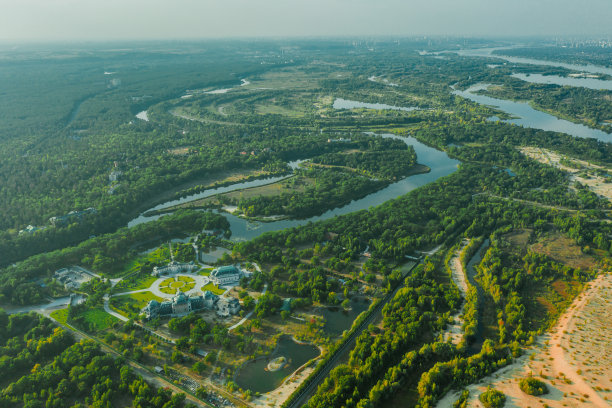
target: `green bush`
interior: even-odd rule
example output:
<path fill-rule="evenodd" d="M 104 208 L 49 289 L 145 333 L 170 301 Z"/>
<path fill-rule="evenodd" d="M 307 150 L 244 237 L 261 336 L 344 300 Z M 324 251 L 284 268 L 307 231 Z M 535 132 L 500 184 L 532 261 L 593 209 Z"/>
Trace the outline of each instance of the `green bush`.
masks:
<path fill-rule="evenodd" d="M 488 408 L 500 408 L 504 406 L 506 400 L 506 396 L 498 390 L 493 389 L 489 387 L 486 391 L 479 396 L 480 401 Z"/>
<path fill-rule="evenodd" d="M 542 395 L 548 393 L 548 389 L 545 383 L 532 377 L 528 377 L 523 379 L 519 382 L 520 389 L 527 394 L 537 396 Z"/>
<path fill-rule="evenodd" d="M 453 403 L 453 408 L 466 408 L 467 406 L 469 395 L 469 390 L 463 390 L 459 398 Z"/>

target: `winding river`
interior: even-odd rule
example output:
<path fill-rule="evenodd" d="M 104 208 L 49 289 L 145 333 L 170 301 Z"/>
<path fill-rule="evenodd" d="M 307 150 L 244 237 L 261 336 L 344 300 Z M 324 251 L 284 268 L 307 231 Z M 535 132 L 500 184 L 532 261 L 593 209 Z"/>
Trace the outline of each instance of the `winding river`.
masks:
<path fill-rule="evenodd" d="M 517 47 L 496 47 L 492 48 L 467 49 L 457 50 L 451 50 L 431 54 L 452 53 L 456 53 L 461 56 L 495 58 L 501 59 L 512 63 L 532 65 L 559 67 L 570 70 L 595 74 L 601 74 L 612 75 L 612 68 L 605 67 L 589 64 L 582 65 L 530 58 L 509 56 L 498 54 L 493 54 L 494 51 L 498 51 L 515 48 Z"/>
<path fill-rule="evenodd" d="M 383 137 L 399 139 L 414 147 L 418 162 L 427 166 L 432 170 L 428 173 L 415 175 L 401 180 L 365 197 L 351 202 L 345 206 L 330 210 L 321 215 L 301 220 L 282 220 L 270 222 L 254 222 L 229 214 L 223 214 L 228 219 L 232 233 L 232 240 L 239 241 L 250 240 L 262 234 L 299 226 L 370 208 L 399 197 L 415 189 L 435 181 L 454 172 L 457 168 L 459 161 L 449 158 L 446 153 L 428 146 L 411 137 L 403 137 L 383 133 Z M 595 138 L 602 141 L 611 142 L 612 136 L 600 130 L 574 123 L 534 109 L 527 103 L 509 101 L 478 94 L 479 90 L 486 89 L 487 84 L 478 84 L 464 91 L 454 90 L 453 93 L 481 104 L 494 107 L 514 116 L 506 122 L 527 127 L 564 133 L 581 138 Z M 162 215 L 148 216 L 144 215 L 149 211 L 169 208 L 175 205 L 222 193 L 274 183 L 289 176 L 283 176 L 245 182 L 209 190 L 177 200 L 169 201 L 151 208 L 128 223 L 129 227 L 145 222 L 157 219 Z M 612 75 L 612 69 L 590 65 L 579 65 L 525 58 L 492 55 L 492 51 L 504 48 L 485 48 L 444 52 L 456 52 L 461 56 L 498 58 L 515 63 L 554 66 L 583 72 Z M 399 107 L 336 99 L 333 106 L 337 109 L 348 109 L 357 108 L 414 110 L 410 107 Z M 568 78 L 558 77 L 568 84 L 586 83 L 584 78 Z M 292 162 L 291 166 L 296 167 L 299 162 Z M 533 81 L 541 78 L 534 76 Z M 248 81 L 243 81 L 242 85 L 246 85 Z M 598 82 L 594 86 L 601 86 Z M 612 82 L 595 80 L 601 82 Z"/>
<path fill-rule="evenodd" d="M 612 142 L 612 135 L 603 131 L 561 119 L 549 114 L 535 109 L 525 102 L 516 102 L 508 100 L 494 98 L 476 93 L 487 88 L 490 84 L 477 84 L 463 91 L 454 90 L 453 93 L 483 105 L 487 105 L 501 110 L 516 117 L 505 121 L 506 122 L 526 127 L 558 132 L 564 133 L 581 138 L 594 138 L 606 142 Z"/>
<path fill-rule="evenodd" d="M 587 78 L 565 77 L 554 75 L 531 74 L 515 73 L 510 76 L 523 80 L 527 82 L 542 84 L 552 84 L 562 86 L 580 87 L 597 90 L 612 90 L 612 81 L 592 78 Z"/>
<path fill-rule="evenodd" d="M 178 205 L 216 195 L 249 188 L 258 187 L 274 183 L 283 180 L 292 176 L 291 173 L 290 175 L 278 176 L 242 182 L 221 187 L 208 189 L 201 192 L 189 195 L 182 198 L 171 200 L 157 205 L 143 212 L 139 216 L 128 223 L 128 227 L 132 227 L 139 224 L 160 218 L 164 214 L 147 216 L 147 212 L 162 210 Z M 295 170 L 303 160 L 288 162 L 288 166 L 293 170 Z"/>
<path fill-rule="evenodd" d="M 381 134 L 382 137 L 399 139 L 414 147 L 417 157 L 418 163 L 427 166 L 432 170 L 428 173 L 414 175 L 403 179 L 365 197 L 351 202 L 345 206 L 330 210 L 321 215 L 299 220 L 284 220 L 269 222 L 254 222 L 229 214 L 222 214 L 228 219 L 232 233 L 232 241 L 243 241 L 252 239 L 266 233 L 304 225 L 310 222 L 316 222 L 370 208 L 404 195 L 413 190 L 435 181 L 454 172 L 457 168 L 460 162 L 451 158 L 444 152 L 428 146 L 411 137 L 402 137 L 390 134 Z M 265 179 L 252 182 L 240 183 L 234 185 L 213 190 L 208 190 L 199 194 L 181 199 L 161 204 L 146 211 L 162 209 L 185 202 L 221 193 L 241 189 L 249 183 L 262 183 L 269 184 L 272 179 Z M 143 214 L 128 223 L 130 227 L 138 224 L 156 219 L 161 216 L 147 216 Z"/>

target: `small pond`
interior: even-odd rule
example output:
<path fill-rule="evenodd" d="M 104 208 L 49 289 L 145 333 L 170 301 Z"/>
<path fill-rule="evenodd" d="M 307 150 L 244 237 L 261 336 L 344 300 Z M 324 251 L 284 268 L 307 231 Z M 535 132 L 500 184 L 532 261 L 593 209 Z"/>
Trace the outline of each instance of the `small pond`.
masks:
<path fill-rule="evenodd" d="M 341 307 L 327 307 L 319 309 L 319 313 L 324 317 L 325 321 L 324 331 L 328 334 L 334 336 L 339 336 L 346 330 L 350 329 L 354 321 L 361 313 L 369 308 L 370 304 L 370 300 L 366 298 L 355 298 L 351 300 L 351 306 L 348 311 Z"/>
<path fill-rule="evenodd" d="M 231 253 L 231 250 L 229 250 L 225 248 L 220 247 L 216 247 L 208 252 L 201 252 L 200 258 L 201 262 L 208 264 L 212 264 L 217 262 L 223 255 L 227 253 Z"/>
<path fill-rule="evenodd" d="M 319 356 L 320 352 L 319 348 L 313 345 L 296 343 L 290 336 L 282 336 L 278 341 L 276 349 L 270 356 L 245 363 L 238 371 L 235 377 L 235 382 L 244 390 L 250 389 L 252 392 L 267 393 L 277 388 L 281 385 L 285 378 L 307 362 Z M 272 371 L 268 369 L 269 362 L 280 357 L 285 357 L 285 364 L 279 369 Z"/>

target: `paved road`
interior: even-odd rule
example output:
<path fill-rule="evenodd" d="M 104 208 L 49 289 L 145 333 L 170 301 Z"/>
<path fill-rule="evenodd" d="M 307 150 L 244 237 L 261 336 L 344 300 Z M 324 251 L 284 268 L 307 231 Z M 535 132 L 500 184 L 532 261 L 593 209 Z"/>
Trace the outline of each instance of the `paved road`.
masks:
<path fill-rule="evenodd" d="M 6 313 L 10 314 L 27 313 L 33 311 L 42 313 L 47 310 L 52 310 L 59 309 L 67 307 L 70 303 L 70 297 L 65 297 L 61 298 L 58 298 L 47 304 L 26 306 L 13 308 L 9 307 L 5 308 Z"/>
<path fill-rule="evenodd" d="M 111 309 L 109 303 L 110 297 L 107 293 L 103 298 L 104 300 L 104 310 L 109 314 L 115 317 L 124 322 L 129 320 L 127 317 L 121 314 L 116 312 Z"/>

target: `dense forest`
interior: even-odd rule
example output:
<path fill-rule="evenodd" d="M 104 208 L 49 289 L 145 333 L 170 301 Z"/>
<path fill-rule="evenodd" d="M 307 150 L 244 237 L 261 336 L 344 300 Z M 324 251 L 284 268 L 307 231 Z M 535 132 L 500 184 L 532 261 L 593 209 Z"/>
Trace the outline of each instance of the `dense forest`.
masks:
<path fill-rule="evenodd" d="M 151 386 L 140 376 L 135 374 L 125 362 L 102 352 L 98 344 L 85 340 L 76 343 L 71 334 L 55 326 L 50 320 L 33 314 L 8 316 L 0 309 L 0 321 L 2 337 L 0 337 L 0 362 L 3 374 L 0 407 L 21 407 L 25 408 L 54 407 L 128 407 L 175 408 L 193 406 L 185 403 L 185 394 L 173 394 L 171 390 Z"/>
<path fill-rule="evenodd" d="M 284 328 L 303 329 L 303 336 L 322 348 L 322 368 L 352 333 L 358 334 L 349 356 L 322 381 L 306 406 L 313 408 L 397 406 L 399 401 L 421 408 L 432 407 L 449 389 L 460 389 L 510 363 L 539 334 L 548 329 L 598 270 L 609 271 L 612 249 L 609 199 L 571 181 L 566 171 L 535 161 L 520 152 L 524 146 L 542 147 L 571 158 L 609 167 L 612 163 L 612 144 L 488 120 L 509 115 L 452 94 L 452 86 L 465 87 L 477 82 L 501 84 L 487 91 L 498 97 L 533 101 L 539 107 L 597 126 L 610 116 L 609 92 L 530 84 L 509 76 L 515 72 L 567 74 L 567 70 L 519 65 L 490 68 L 493 59 L 421 54 L 420 49 L 455 49 L 467 43 L 439 40 L 405 42 L 296 41 L 290 48 L 280 42 L 141 45 L 125 51 L 100 46 L 90 53 L 80 48 L 5 52 L 0 74 L 0 108 L 6 115 L 0 129 L 0 305 L 35 305 L 70 293 L 51 277 L 57 269 L 77 264 L 103 276 L 80 288 L 87 301 L 64 310 L 67 323 L 105 342 L 79 341 L 44 317 L 0 313 L 0 365 L 5 376 L 0 394 L 0 407 L 129 406 L 182 407 L 186 396 L 150 386 L 129 367 L 135 361 L 162 364 L 165 375 L 173 370 L 234 393 L 236 363 L 268 355 Z M 197 236 L 200 248 L 223 247 L 227 251 L 216 264 L 258 264 L 236 290 L 243 309 L 233 320 L 206 319 L 199 314 L 147 321 L 138 312 L 153 297 L 129 298 L 126 324 L 113 320 L 101 329 L 83 316 L 94 311 L 102 313 L 105 295 L 150 284 L 150 270 L 169 261 L 170 252 L 158 247 L 170 239 Z M 461 162 L 444 176 L 396 198 L 361 211 L 258 236 L 250 241 L 231 242 L 230 221 L 212 208 L 235 206 L 243 216 L 303 219 L 349 203 L 404 178 L 427 170 L 411 146 L 398 139 L 374 136 L 383 133 L 413 137 Z M 209 197 L 218 201 L 195 209 L 165 209 L 171 214 L 128 228 L 125 224 L 157 204 L 209 189 L 273 175 L 287 177 L 258 195 L 246 188 Z M 315 315 L 320 307 L 350 308 L 352 300 L 366 297 L 371 306 L 341 336 L 328 335 Z M 484 252 L 464 300 L 449 276 L 449 261 L 463 240 L 469 241 L 459 260 L 465 266 L 482 245 Z M 536 242 L 565 239 L 575 252 L 592 260 L 588 268 L 578 267 L 537 249 Z M 444 340 L 443 333 L 464 301 L 463 338 L 455 344 Z M 334 109 L 336 98 L 412 109 Z M 187 262 L 196 259 L 192 242 L 174 245 L 175 260 Z M 174 340 L 161 343 L 151 334 L 159 328 Z M 113 290 L 109 278 L 120 278 L 129 269 L 130 276 Z M 359 323 L 372 316 L 378 319 L 358 333 Z M 150 248 L 158 248 L 158 256 L 139 262 Z M 403 273 L 409 259 L 422 259 L 419 265 Z M 305 160 L 294 172 L 287 164 L 294 160 Z M 247 323 L 228 330 L 252 310 Z M 107 346 L 125 357 L 116 359 L 105 351 Z M 238 390 L 247 401 L 255 394 L 248 390 Z M 215 261 L 198 272 L 206 277 Z"/>

